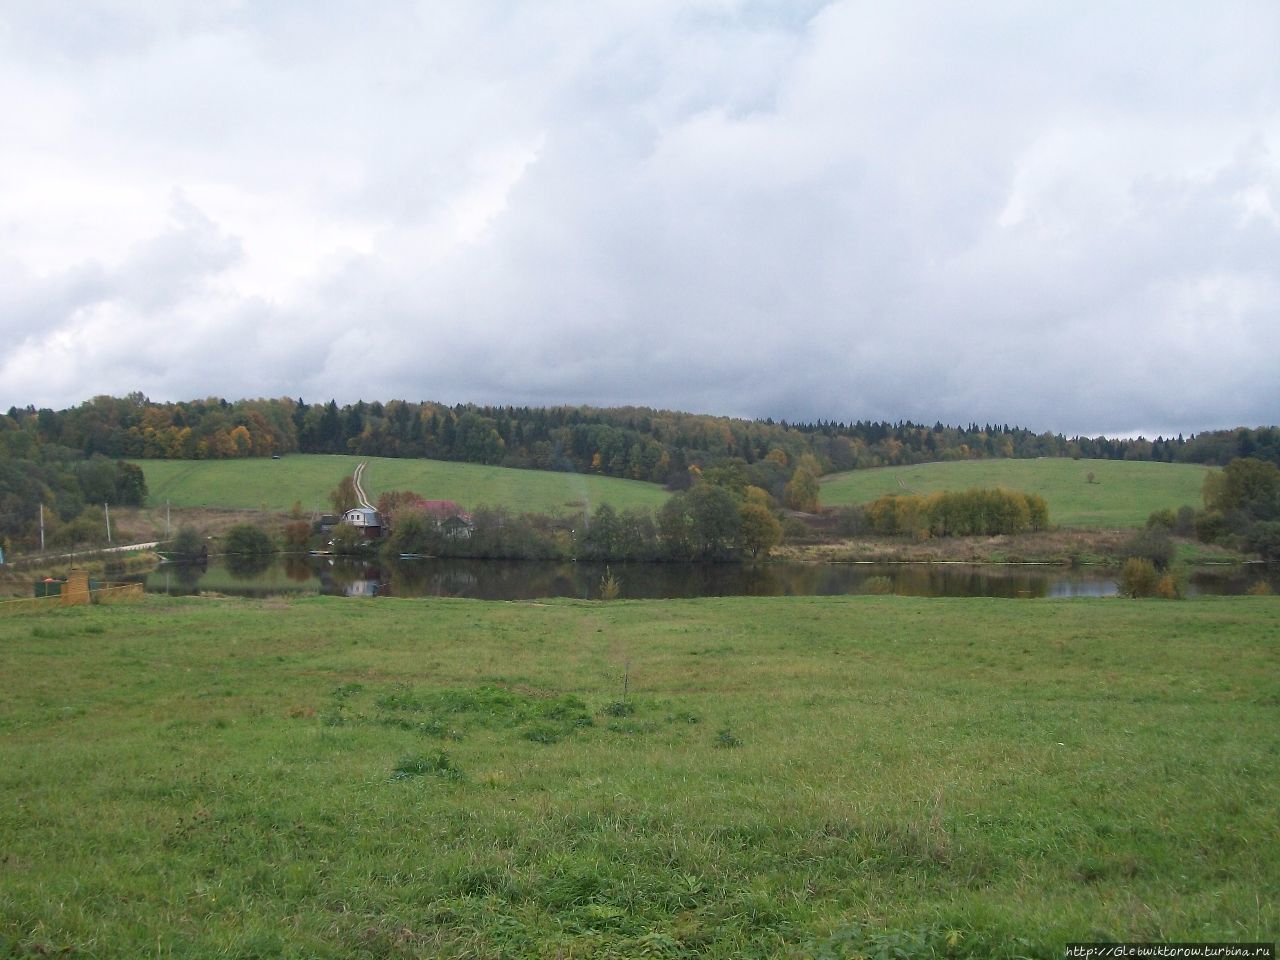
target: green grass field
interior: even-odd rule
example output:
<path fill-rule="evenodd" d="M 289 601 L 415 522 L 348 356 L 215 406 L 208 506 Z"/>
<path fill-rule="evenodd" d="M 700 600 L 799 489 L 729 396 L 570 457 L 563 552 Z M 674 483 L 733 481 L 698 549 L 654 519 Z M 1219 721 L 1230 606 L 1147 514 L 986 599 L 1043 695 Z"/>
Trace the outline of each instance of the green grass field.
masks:
<path fill-rule="evenodd" d="M 363 460 L 369 462 L 364 475 L 364 489 L 373 502 L 381 492 L 410 489 L 429 499 L 454 500 L 470 510 L 480 505 L 503 506 L 517 512 L 573 512 L 607 502 L 618 509 L 659 506 L 668 494 L 658 485 L 622 479 L 429 460 L 298 454 L 275 460 L 261 458 L 215 461 L 136 461 L 146 474 L 150 504 L 221 509 L 250 509 L 287 510 L 298 500 L 306 511 L 329 509 L 328 493 Z"/>
<path fill-rule="evenodd" d="M 1049 505 L 1052 524 L 1080 527 L 1116 527 L 1141 526 L 1156 509 L 1201 506 L 1200 490 L 1207 468 L 1200 465 L 1047 458 L 1028 460 L 1004 459 L 931 463 L 900 467 L 885 467 L 830 475 L 822 479 L 821 499 L 824 507 L 865 503 L 890 493 L 928 494 L 938 491 L 1000 486 L 1045 497 Z M 1088 474 L 1093 473 L 1096 483 L 1087 483 Z"/>
<path fill-rule="evenodd" d="M 1280 602 L 1268 597 L 1179 602 L 937 600 L 861 597 L 726 599 L 623 603 L 172 599 L 0 618 L 0 672 L 7 678 L 0 711 L 0 956 L 189 957 L 1060 957 L 1068 940 L 1273 940 L 1280 923 Z"/>

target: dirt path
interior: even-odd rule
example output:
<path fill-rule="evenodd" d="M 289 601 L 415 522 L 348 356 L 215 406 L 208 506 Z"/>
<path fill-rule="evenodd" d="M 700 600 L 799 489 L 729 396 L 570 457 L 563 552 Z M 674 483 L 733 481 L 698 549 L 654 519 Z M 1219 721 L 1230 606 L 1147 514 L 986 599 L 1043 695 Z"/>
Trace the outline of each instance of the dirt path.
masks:
<path fill-rule="evenodd" d="M 353 476 L 353 483 L 357 497 L 361 506 L 371 510 L 375 508 L 368 500 L 361 483 L 362 477 L 368 462 L 361 462 L 356 466 Z"/>

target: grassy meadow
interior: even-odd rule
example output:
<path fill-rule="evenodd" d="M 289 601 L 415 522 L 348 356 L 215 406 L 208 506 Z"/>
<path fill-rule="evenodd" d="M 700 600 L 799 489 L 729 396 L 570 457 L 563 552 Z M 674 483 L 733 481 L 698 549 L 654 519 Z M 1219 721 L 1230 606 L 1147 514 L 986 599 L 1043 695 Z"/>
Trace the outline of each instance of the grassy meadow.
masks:
<path fill-rule="evenodd" d="M 1067 940 L 1273 940 L 1280 923 L 1280 601 L 1269 597 L 1179 602 L 931 600 L 885 597 L 750 598 L 614 603 L 149 598 L 143 603 L 0 619 L 0 839 L 0 956 L 189 957 L 1059 957 Z"/>
<path fill-rule="evenodd" d="M 938 462 L 899 467 L 885 467 L 835 474 L 822 478 L 821 498 L 824 507 L 865 503 L 892 492 L 927 495 L 933 492 L 997 486 L 1040 495 L 1048 501 L 1051 523 L 1072 527 L 1141 527 L 1151 513 L 1159 509 L 1201 505 L 1201 487 L 1208 468 L 1199 465 L 1057 458 L 1023 460 L 1009 459 Z M 1092 472 L 1095 482 L 1087 482 Z"/>
<path fill-rule="evenodd" d="M 618 509 L 659 506 L 668 495 L 659 485 L 607 477 L 515 469 L 446 461 L 308 454 L 295 454 L 276 460 L 261 458 L 214 461 L 135 460 L 145 473 L 151 505 L 168 503 L 180 508 L 288 510 L 296 500 L 307 510 L 329 510 L 328 496 L 344 476 L 350 476 L 359 462 L 367 461 L 362 483 L 371 502 L 385 491 L 411 489 L 428 499 L 452 500 L 469 509 L 482 505 L 504 506 L 516 512 L 574 512 L 606 502 Z"/>

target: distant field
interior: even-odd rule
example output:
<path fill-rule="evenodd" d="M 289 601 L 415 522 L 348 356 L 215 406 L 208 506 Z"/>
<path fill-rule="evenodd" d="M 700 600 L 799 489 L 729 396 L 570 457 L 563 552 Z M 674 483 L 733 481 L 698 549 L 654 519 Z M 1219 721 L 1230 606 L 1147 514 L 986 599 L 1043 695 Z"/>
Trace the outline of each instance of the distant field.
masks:
<path fill-rule="evenodd" d="M 444 461 L 324 455 L 290 455 L 279 460 L 261 459 L 210 461 L 137 461 L 146 475 L 150 504 L 208 508 L 287 510 L 298 500 L 307 511 L 328 509 L 328 493 L 363 460 L 368 462 L 363 485 L 372 502 L 384 491 L 411 489 L 427 499 L 451 499 L 470 509 L 480 505 L 504 506 L 515 511 L 564 512 L 609 502 L 614 508 L 658 507 L 668 494 L 655 484 L 605 477 L 513 469 Z"/>
<path fill-rule="evenodd" d="M 1029 460 L 1002 459 L 932 463 L 901 467 L 886 467 L 831 475 L 822 480 L 822 505 L 835 506 L 864 503 L 888 493 L 928 494 L 938 491 L 1000 486 L 1043 496 L 1049 504 L 1051 522 L 1062 526 L 1095 527 L 1140 526 L 1154 510 L 1201 504 L 1200 490 L 1207 468 L 1199 465 L 1053 458 Z M 1093 473 L 1096 483 L 1087 483 L 1088 474 Z"/>

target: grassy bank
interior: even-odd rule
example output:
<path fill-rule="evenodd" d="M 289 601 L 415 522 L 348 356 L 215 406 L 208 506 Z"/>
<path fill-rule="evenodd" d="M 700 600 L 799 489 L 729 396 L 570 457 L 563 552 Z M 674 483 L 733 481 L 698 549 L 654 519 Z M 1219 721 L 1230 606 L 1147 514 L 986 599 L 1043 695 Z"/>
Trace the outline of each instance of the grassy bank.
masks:
<path fill-rule="evenodd" d="M 817 562 L 901 562 L 1044 563 L 1062 565 L 1120 565 L 1128 554 L 1136 530 L 1058 527 L 1051 530 L 1023 534 L 986 537 L 948 537 L 917 541 L 909 537 L 854 537 L 812 542 L 785 543 L 771 553 L 773 558 Z M 1184 564 L 1237 564 L 1247 560 L 1246 555 L 1221 546 L 1176 538 L 1177 559 Z"/>
<path fill-rule="evenodd" d="M 668 495 L 656 484 L 607 477 L 513 469 L 444 461 L 301 454 L 274 460 L 261 458 L 217 461 L 136 461 L 146 474 L 150 504 L 161 505 L 168 501 L 173 507 L 285 511 L 298 500 L 306 511 L 329 509 L 328 493 L 363 460 L 368 463 L 362 485 L 372 501 L 385 491 L 411 489 L 428 499 L 450 499 L 470 509 L 480 505 L 505 506 L 516 512 L 566 513 L 592 509 L 601 502 L 622 509 L 640 506 L 657 507 Z"/>
<path fill-rule="evenodd" d="M 1201 488 L 1207 468 L 1200 465 L 1048 458 L 1044 459 L 961 461 L 870 469 L 831 475 L 822 479 L 821 499 L 824 507 L 865 503 L 887 494 L 902 493 L 928 494 L 939 491 L 1001 486 L 1044 497 L 1049 505 L 1051 523 L 1072 527 L 1140 527 L 1152 512 L 1163 508 L 1176 509 L 1185 504 L 1200 506 Z"/>
<path fill-rule="evenodd" d="M 872 597 L 648 602 L 491 604 L 465 601 L 149 600 L 137 607 L 77 609 L 0 622 L 0 670 L 10 679 L 0 706 L 0 955 L 339 957 L 849 956 L 895 941 L 911 956 L 1057 956 L 1068 939 L 1259 940 L 1280 929 L 1280 780 L 1280 603 L 1270 598 L 1185 602 L 924 601 Z"/>

